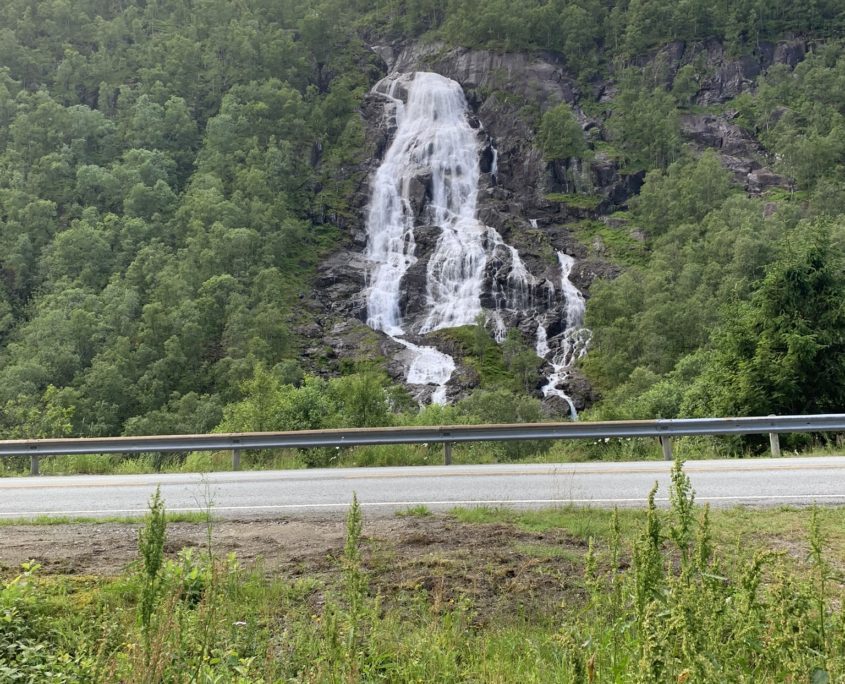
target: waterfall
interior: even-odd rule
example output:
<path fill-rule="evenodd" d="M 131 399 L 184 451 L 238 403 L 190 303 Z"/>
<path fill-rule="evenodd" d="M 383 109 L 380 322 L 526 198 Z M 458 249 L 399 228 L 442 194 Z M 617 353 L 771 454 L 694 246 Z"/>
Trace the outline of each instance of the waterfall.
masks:
<path fill-rule="evenodd" d="M 539 325 L 536 352 L 551 362 L 554 371 L 543 388 L 544 396 L 559 395 L 568 402 L 575 417 L 573 402 L 557 387 L 569 378 L 569 367 L 587 348 L 581 331 L 584 299 L 568 278 L 573 259 L 560 252 L 561 292 L 549 280 L 538 281 L 529 271 L 516 248 L 508 244 L 496 230 L 477 218 L 482 134 L 470 125 L 467 102 L 459 84 L 438 74 L 421 72 L 413 74 L 394 74 L 382 80 L 374 89 L 386 99 L 395 124 L 395 134 L 373 179 L 367 221 L 367 325 L 388 335 L 406 349 L 407 384 L 435 386 L 431 399 L 436 403 L 446 403 L 447 385 L 456 367 L 453 358 L 433 347 L 417 344 L 416 336 L 447 328 L 475 324 L 481 315 L 498 342 L 504 341 L 509 327 L 531 318 L 541 319 L 565 300 L 567 332 L 548 341 L 546 327 Z M 416 282 L 425 266 L 425 291 L 408 292 L 408 282 Z M 494 144 L 490 182 L 497 183 L 498 152 Z M 403 294 L 417 297 L 410 308 L 403 303 Z M 424 242 L 432 239 L 431 226 L 437 229 L 434 245 Z M 415 236 L 416 228 L 427 228 Z"/>
<path fill-rule="evenodd" d="M 569 405 L 571 419 L 577 419 L 577 411 L 571 398 L 559 386 L 569 381 L 572 375 L 572 368 L 576 361 L 586 354 L 591 337 L 590 331 L 582 326 L 585 309 L 585 301 L 582 294 L 569 278 L 574 262 L 574 258 L 562 252 L 557 252 L 561 273 L 561 288 L 565 304 L 565 329 L 560 337 L 558 349 L 553 354 L 548 342 L 546 326 L 538 325 L 535 351 L 540 358 L 549 359 L 552 369 L 542 390 L 544 397 L 558 396 Z"/>
<path fill-rule="evenodd" d="M 505 253 L 507 262 L 506 286 L 496 285 L 497 309 L 526 303 L 534 280 L 514 248 L 505 244 L 499 233 L 476 219 L 480 149 L 476 131 L 468 124 L 466 99 L 459 84 L 438 74 L 421 72 L 411 75 L 392 75 L 375 86 L 390 101 L 397 126 L 395 135 L 373 179 L 367 226 L 367 256 L 371 264 L 368 275 L 367 325 L 388 334 L 413 354 L 406 378 L 408 384 L 437 385 L 431 400 L 442 403 L 446 401 L 446 386 L 455 368 L 454 359 L 432 347 L 420 346 L 403 338 L 410 332 L 419 334 L 474 323 L 482 312 L 481 297 L 489 260 L 494 254 Z M 414 228 L 418 225 L 434 225 L 441 232 L 426 268 L 426 306 L 422 320 L 407 330 L 400 309 L 401 284 L 409 269 L 417 262 Z M 424 208 L 415 207 L 411 191 L 421 178 L 429 179 L 426 190 L 428 201 Z M 492 318 L 497 337 L 504 338 L 505 326 L 497 311 Z M 404 86 L 408 88 L 406 103 L 397 95 Z M 497 161 L 494 149 L 494 170 Z"/>

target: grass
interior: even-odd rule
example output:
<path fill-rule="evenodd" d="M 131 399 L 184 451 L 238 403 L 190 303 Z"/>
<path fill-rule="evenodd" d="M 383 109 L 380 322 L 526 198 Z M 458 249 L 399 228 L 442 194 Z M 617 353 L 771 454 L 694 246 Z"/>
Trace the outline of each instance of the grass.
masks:
<path fill-rule="evenodd" d="M 0 527 L 14 527 L 23 525 L 46 526 L 81 524 L 118 524 L 122 525 L 141 524 L 145 521 L 145 516 L 108 516 L 104 517 L 39 515 L 35 517 L 16 517 L 0 518 Z M 169 523 L 211 523 L 211 515 L 209 511 L 193 512 L 168 512 L 165 519 Z"/>
<path fill-rule="evenodd" d="M 764 195 L 767 200 L 774 202 L 781 202 L 804 203 L 809 201 L 810 197 L 808 191 L 793 191 L 783 188 L 776 187 L 768 190 Z"/>
<path fill-rule="evenodd" d="M 845 619 L 841 567 L 845 542 L 845 508 L 711 511 L 695 506 L 690 485 L 678 462 L 673 472 L 670 509 L 656 510 L 651 497 L 645 510 L 619 512 L 568 508 L 525 512 L 501 508 L 455 510 L 452 524 L 469 526 L 462 539 L 469 556 L 424 554 L 412 570 L 426 572 L 416 581 L 386 585 L 380 580 L 406 561 L 399 554 L 376 566 L 366 550 L 366 522 L 354 502 L 347 519 L 345 543 L 318 575 L 268 573 L 261 565 L 243 568 L 234 556 L 217 558 L 210 536 L 207 548 L 166 556 L 165 513 L 157 501 L 140 537 L 139 561 L 118 578 L 45 576 L 30 562 L 0 584 L 0 668 L 6 681 L 40 681 L 73 682 L 433 682 L 723 682 L 727 681 L 834 682 L 845 676 Z M 472 549 L 476 539 L 490 546 L 486 528 L 499 530 L 500 558 L 508 564 L 479 559 Z M 485 583 L 498 589 L 494 598 L 477 591 Z M 463 574 L 463 591 L 455 591 L 456 573 Z M 526 572 L 544 583 L 526 586 Z"/>
<path fill-rule="evenodd" d="M 646 244 L 632 236 L 631 227 L 626 225 L 619 228 L 612 227 L 601 221 L 589 220 L 583 220 L 568 226 L 578 240 L 595 251 L 595 243 L 600 240 L 604 253 L 599 255 L 607 258 L 614 262 L 629 266 L 643 264 L 649 254 Z"/>
<path fill-rule="evenodd" d="M 419 504 L 421 505 L 410 506 L 405 509 L 396 512 L 395 515 L 401 518 L 422 518 L 431 516 L 432 514 L 431 510 L 424 504 Z"/>
<path fill-rule="evenodd" d="M 603 509 L 584 508 L 572 506 L 565 506 L 541 510 L 521 510 L 505 507 L 488 507 L 481 506 L 469 508 L 458 507 L 450 512 L 460 522 L 479 524 L 508 524 L 526 530 L 536 532 L 545 532 L 556 529 L 563 529 L 576 538 L 586 541 L 590 538 L 608 540 L 612 524 L 613 512 Z M 629 532 L 642 522 L 643 516 L 642 510 L 620 510 L 618 515 L 625 532 Z"/>
<path fill-rule="evenodd" d="M 450 511 L 450 515 L 460 522 L 476 524 L 510 524 L 522 529 L 538 532 L 562 529 L 585 541 L 590 537 L 607 542 L 611 534 L 614 515 L 618 518 L 623 533 L 630 533 L 644 521 L 645 513 L 640 509 L 621 509 L 617 512 L 602 508 L 586 508 L 567 505 L 558 507 L 536 510 L 528 510 L 499 506 L 458 507 Z M 806 508 L 785 506 L 765 509 L 739 507 L 713 510 L 710 514 L 715 530 L 721 530 L 724 541 L 750 535 L 758 535 L 762 538 L 778 537 L 791 538 L 801 536 L 806 520 Z M 841 526 L 845 531 L 845 508 L 841 507 L 821 508 L 819 514 L 826 525 L 833 529 Z M 845 553 L 845 535 L 841 549 L 838 542 L 831 549 L 836 553 Z M 831 541 L 836 541 L 839 534 L 832 533 Z M 761 523 L 764 519 L 766 524 L 761 530 Z"/>
<path fill-rule="evenodd" d="M 454 328 L 444 329 L 433 334 L 456 344 L 461 353 L 462 360 L 479 374 L 480 387 L 487 389 L 504 388 L 512 389 L 516 382 L 516 378 L 506 367 L 501 345 L 495 343 L 486 330 L 476 325 L 467 325 Z"/>
<path fill-rule="evenodd" d="M 546 201 L 561 203 L 576 209 L 591 210 L 596 210 L 603 198 L 598 196 L 575 194 L 552 193 L 545 196 Z"/>

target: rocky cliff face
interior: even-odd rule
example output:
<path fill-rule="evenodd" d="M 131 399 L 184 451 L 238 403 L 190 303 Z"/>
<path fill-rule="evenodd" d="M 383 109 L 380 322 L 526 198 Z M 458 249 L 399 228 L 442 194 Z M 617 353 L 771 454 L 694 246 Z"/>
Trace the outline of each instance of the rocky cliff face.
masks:
<path fill-rule="evenodd" d="M 586 242 L 573 227 L 584 221 L 602 220 L 608 229 L 629 233 L 628 239 L 641 239 L 642 235 L 608 216 L 626 205 L 642 186 L 643 173 L 626 173 L 615 160 L 597 151 L 590 162 L 546 163 L 534 141 L 541 113 L 561 102 L 569 102 L 587 135 L 594 141 L 605 139 L 606 119 L 588 115 L 579 108 L 583 94 L 556 54 L 504 54 L 481 50 L 447 49 L 441 45 L 374 46 L 383 63 L 383 73 L 432 71 L 460 83 L 471 108 L 472 126 L 478 129 L 481 142 L 478 219 L 496 230 L 508 244 L 514 245 L 537 282 L 554 282 L 559 273 L 555 253 L 560 251 L 577 258 L 570 279 L 587 296 L 595 279 L 614 277 L 620 269 L 604 259 L 601 238 Z M 346 226 L 348 238 L 343 248 L 321 265 L 314 294 L 317 324 L 301 332 L 313 341 L 305 356 L 331 366 L 359 360 L 393 359 L 386 365 L 396 380 L 404 379 L 402 364 L 395 359 L 401 348 L 393 340 L 366 327 L 366 234 L 364 230 L 370 180 L 395 133 L 396 125 L 383 95 L 373 91 L 362 103 L 361 115 L 365 125 L 369 158 L 352 203 L 360 218 Z M 800 42 L 761 46 L 755 55 L 731 60 L 718 43 L 670 44 L 643 61 L 671 85 L 682 65 L 695 63 L 702 73 L 692 100 L 700 106 L 726 102 L 754 86 L 755 79 L 774 63 L 794 67 L 803 57 L 807 47 Z M 767 153 L 751 134 L 737 126 L 729 107 L 723 114 L 684 114 L 680 126 L 685 140 L 699 149 L 714 148 L 739 185 L 756 194 L 772 187 L 790 187 L 790 180 L 770 171 Z M 440 235 L 437 226 L 421 226 L 415 232 L 417 260 L 403 278 L 402 312 L 412 317 L 424 307 L 426 265 Z M 477 383 L 477 375 L 458 360 L 458 368 L 449 395 L 458 398 Z M 420 213 L 430 198 L 430 181 L 424 175 L 414 179 L 409 202 Z M 589 385 L 576 374 L 571 381 L 573 399 L 579 410 L 591 400 Z M 591 98 L 611 102 L 616 91 L 612 80 L 593 83 Z M 520 328 L 529 344 L 538 324 L 529 316 L 506 321 L 507 325 Z M 580 193 L 591 200 L 583 203 L 564 201 L 560 197 Z M 442 347 L 443 341 L 434 336 L 422 342 Z M 550 334 L 565 325 L 559 318 Z M 505 254 L 498 265 L 507 273 Z"/>

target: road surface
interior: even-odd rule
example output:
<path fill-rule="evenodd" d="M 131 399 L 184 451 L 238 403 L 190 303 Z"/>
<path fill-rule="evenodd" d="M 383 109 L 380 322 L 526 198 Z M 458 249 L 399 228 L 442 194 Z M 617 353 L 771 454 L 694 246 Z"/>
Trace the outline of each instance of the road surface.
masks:
<path fill-rule="evenodd" d="M 659 481 L 658 502 L 667 502 L 670 462 L 644 462 L 556 464 L 523 464 L 230 472 L 207 474 L 175 474 L 107 476 L 51 476 L 0 479 L 0 518 L 29 518 L 42 515 L 98 517 L 142 515 L 155 488 L 159 485 L 169 512 L 203 511 L 210 505 L 219 517 L 238 518 L 345 511 L 354 491 L 370 515 L 423 505 L 432 510 L 445 510 L 458 506 L 493 506 L 544 507 L 565 505 L 592 506 L 642 506 L 653 483 Z M 748 505 L 763 506 L 821 504 L 845 504 L 845 457 L 832 457 L 690 461 L 684 466 L 695 488 L 697 501 L 719 506 Z"/>

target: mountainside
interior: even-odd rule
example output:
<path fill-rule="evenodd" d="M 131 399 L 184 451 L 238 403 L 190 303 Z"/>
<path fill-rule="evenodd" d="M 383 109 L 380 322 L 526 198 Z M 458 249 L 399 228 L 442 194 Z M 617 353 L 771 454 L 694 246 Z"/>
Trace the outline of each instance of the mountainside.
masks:
<path fill-rule="evenodd" d="M 675 4 L 518 2 L 388 1 L 375 10 L 361 3 L 155 2 L 49 4 L 14 0 L 0 9 L 0 424 L 5 437 L 296 428 L 432 420 L 524 420 L 563 416 L 592 407 L 590 416 L 629 417 L 845 410 L 845 328 L 843 259 L 845 66 L 839 4 L 742 3 L 726 13 L 717 3 Z M 417 131 L 401 130 L 401 117 L 420 72 L 439 75 L 435 85 L 454 96 L 449 115 L 457 146 L 434 163 L 402 155 L 444 123 L 436 106 Z M 380 181 L 385 207 L 402 205 L 402 218 L 373 211 Z M 454 406 L 415 411 L 434 394 Z M 447 381 L 436 375 L 447 355 L 455 362 Z M 373 282 L 391 297 L 375 305 Z M 402 271 L 377 270 L 393 258 Z M 395 197 L 391 177 L 405 179 Z"/>
<path fill-rule="evenodd" d="M 585 90 L 554 54 L 506 53 L 446 47 L 442 44 L 377 46 L 385 73 L 404 74 L 432 70 L 460 83 L 471 105 L 471 118 L 479 129 L 479 161 L 484 182 L 479 192 L 478 217 L 516 247 L 535 284 L 553 288 L 561 275 L 555 251 L 578 257 L 571 277 L 585 294 L 596 279 L 611 279 L 628 265 L 624 286 L 606 286 L 605 295 L 630 299 L 640 267 L 656 262 L 663 244 L 676 251 L 689 235 L 659 236 L 655 220 L 680 224 L 701 219 L 730 199 L 741 219 L 759 203 L 760 220 L 773 219 L 753 228 L 757 263 L 719 264 L 727 255 L 714 255 L 713 271 L 723 266 L 734 272 L 720 286 L 734 287 L 752 278 L 771 256 L 769 240 L 794 228 L 801 214 L 784 215 L 783 203 L 803 200 L 791 164 L 760 142 L 742 108 L 756 105 L 752 95 L 769 74 L 789 74 L 805 60 L 808 42 L 794 39 L 760 46 L 748 55 L 731 59 L 719 42 L 673 43 L 644 58 L 639 68 L 623 72 L 622 81 L 594 79 Z M 367 315 L 368 269 L 366 231 L 353 232 L 351 245 L 321 266 L 320 288 L 329 326 L 313 329 L 319 337 L 331 326 L 333 347 L 342 358 L 362 358 L 374 353 L 370 337 L 366 347 L 356 343 Z M 551 333 L 561 335 L 566 324 L 565 308 L 553 295 L 543 297 L 528 289 L 528 302 L 507 314 L 507 304 L 493 304 L 498 279 L 513 280 L 507 257 L 491 260 L 480 300 L 486 311 L 486 327 L 500 343 L 508 329 L 516 342 L 530 347 L 552 312 Z M 430 197 L 430 173 L 411 186 L 407 199 L 416 215 L 416 262 L 403 276 L 402 313 L 411 326 L 426 297 L 426 265 L 441 235 L 418 219 Z M 676 361 L 703 343 L 718 313 L 711 310 L 727 302 L 726 292 L 707 293 L 709 319 L 688 324 L 683 318 L 695 314 L 680 297 L 673 321 L 650 321 L 648 333 L 667 335 L 664 340 L 648 340 L 654 347 L 665 342 L 665 347 L 646 351 Z M 635 338 L 639 310 L 630 306 L 611 323 L 626 330 L 623 349 L 617 349 L 612 326 L 598 327 L 598 361 L 588 361 L 600 383 L 606 362 L 645 345 Z M 693 197 L 638 197 L 649 165 L 659 164 L 661 155 L 669 177 L 689 175 Z M 393 132 L 377 90 L 368 96 L 363 114 L 378 157 Z M 573 368 L 562 385 L 581 411 L 594 397 L 587 377 Z M 484 382 L 470 353 L 470 365 L 453 377 L 452 388 L 460 394 Z M 459 358 L 468 353 L 448 334 L 431 333 L 424 340 Z M 536 363 L 524 373 L 524 391 L 540 390 L 551 370 Z M 627 369 L 652 385 L 671 365 L 652 369 L 636 357 Z M 571 409 L 547 396 L 547 412 L 565 416 Z M 394 380 L 407 379 L 408 363 L 388 365 Z M 383 337 L 379 351 L 391 357 L 403 353 Z M 821 172 L 835 178 L 841 171 L 841 157 Z M 668 415 L 677 415 L 684 391 L 678 390 Z M 624 369 L 607 385 L 626 387 Z M 677 199 L 681 205 L 674 218 L 665 202 Z M 627 95 L 629 111 L 618 111 L 616 101 Z M 670 297 L 672 289 L 663 281 L 658 297 Z M 664 174 L 650 175 L 651 187 L 659 186 Z M 697 70 L 691 85 L 682 80 L 689 78 L 691 64 Z M 655 415 L 636 407 L 635 418 Z M 804 201 L 805 214 L 815 214 L 813 205 Z M 361 224 L 366 224 L 366 204 L 361 204 Z M 749 250 L 749 244 L 721 246 Z M 690 339 L 677 346 L 672 336 Z M 667 194 L 676 195 L 679 187 L 668 187 Z M 654 140 L 650 128 L 665 137 Z M 508 319 L 498 331 L 502 314 Z"/>

